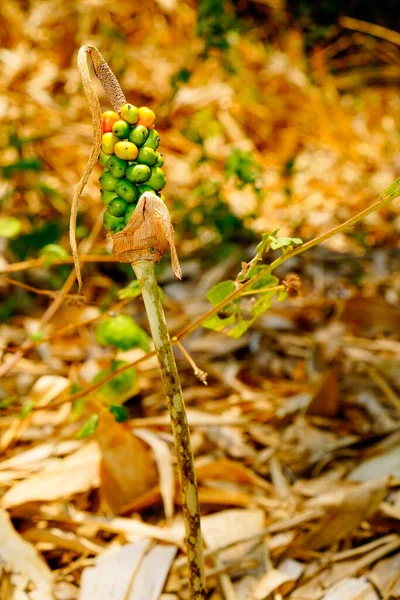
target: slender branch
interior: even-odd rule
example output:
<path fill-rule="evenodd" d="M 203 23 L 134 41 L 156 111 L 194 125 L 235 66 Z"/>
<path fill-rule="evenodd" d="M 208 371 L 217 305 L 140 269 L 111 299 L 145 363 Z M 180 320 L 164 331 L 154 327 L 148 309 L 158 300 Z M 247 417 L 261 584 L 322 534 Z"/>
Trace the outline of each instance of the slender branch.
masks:
<path fill-rule="evenodd" d="M 183 511 L 186 533 L 187 556 L 189 569 L 189 583 L 192 600 L 204 600 L 206 596 L 205 589 L 204 566 L 197 485 L 190 439 L 190 432 L 178 373 L 157 284 L 153 262 L 145 260 L 132 265 L 140 286 L 161 371 L 174 437 L 183 502 Z"/>

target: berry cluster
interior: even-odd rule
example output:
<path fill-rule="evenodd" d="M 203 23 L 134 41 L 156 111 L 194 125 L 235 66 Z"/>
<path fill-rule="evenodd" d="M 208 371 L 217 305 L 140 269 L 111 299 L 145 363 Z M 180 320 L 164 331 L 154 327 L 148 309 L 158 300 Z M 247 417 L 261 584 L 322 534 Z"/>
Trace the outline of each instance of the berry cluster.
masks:
<path fill-rule="evenodd" d="M 164 173 L 162 169 L 164 162 L 163 156 L 156 151 L 159 145 L 160 137 L 158 133 L 154 128 L 155 115 L 153 111 L 146 107 L 138 108 L 128 103 L 121 107 L 120 115 L 113 111 L 106 111 L 102 116 L 103 131 L 101 152 L 99 158 L 99 162 L 104 168 L 104 172 L 100 178 L 102 190 L 101 195 L 102 200 L 107 207 L 104 217 L 104 225 L 107 230 L 113 233 L 117 233 L 123 230 L 129 221 L 140 197 L 146 191 L 152 191 L 164 199 L 160 192 L 166 183 Z"/>

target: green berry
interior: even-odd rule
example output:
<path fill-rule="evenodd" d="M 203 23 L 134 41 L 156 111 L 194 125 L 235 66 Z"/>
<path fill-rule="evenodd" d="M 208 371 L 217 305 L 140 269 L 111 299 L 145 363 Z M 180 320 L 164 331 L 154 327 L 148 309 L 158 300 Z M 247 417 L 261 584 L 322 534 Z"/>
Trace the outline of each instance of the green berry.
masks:
<path fill-rule="evenodd" d="M 127 162 L 114 155 L 110 157 L 109 156 L 106 165 L 106 167 L 115 178 L 119 179 L 124 177 L 127 166 Z"/>
<path fill-rule="evenodd" d="M 104 172 L 99 179 L 102 189 L 110 192 L 115 191 L 118 180 L 109 172 Z"/>
<path fill-rule="evenodd" d="M 164 164 L 164 158 L 160 153 L 157 161 L 156 166 L 161 168 Z"/>
<path fill-rule="evenodd" d="M 130 204 L 127 209 L 125 214 L 124 219 L 125 224 L 128 224 L 129 221 L 136 208 L 136 204 Z"/>
<path fill-rule="evenodd" d="M 107 204 L 113 200 L 114 199 L 119 197 L 115 191 L 111 191 L 102 190 L 101 195 L 101 199 L 104 204 Z"/>
<path fill-rule="evenodd" d="M 139 118 L 139 111 L 137 107 L 131 104 L 127 103 L 122 106 L 120 113 L 123 120 L 132 125 L 136 124 L 138 122 Z"/>
<path fill-rule="evenodd" d="M 131 128 L 129 124 L 124 119 L 123 121 L 122 119 L 115 122 L 112 127 L 112 133 L 119 138 L 124 139 L 128 137 Z"/>
<path fill-rule="evenodd" d="M 150 192 L 154 192 L 153 188 L 149 185 L 147 184 L 142 185 L 138 186 L 139 196 L 139 197 L 144 193 L 148 191 Z"/>
<path fill-rule="evenodd" d="M 148 181 L 148 185 L 150 185 L 154 190 L 159 191 L 165 186 L 166 182 L 164 173 L 161 168 L 157 167 L 153 167 L 151 170 L 151 175 L 149 180 Z"/>
<path fill-rule="evenodd" d="M 133 164 L 127 168 L 126 177 L 131 181 L 137 183 L 142 183 L 146 181 L 150 178 L 151 172 L 150 167 L 146 165 L 142 164 Z"/>
<path fill-rule="evenodd" d="M 112 216 L 116 217 L 120 217 L 124 216 L 125 213 L 128 205 L 126 201 L 120 198 L 116 198 L 109 202 L 107 206 L 107 210 Z"/>
<path fill-rule="evenodd" d="M 139 153 L 137 158 L 137 162 L 150 166 L 151 166 L 155 165 L 158 159 L 159 154 L 155 152 L 155 150 L 149 147 L 144 147 L 144 146 L 140 148 Z"/>
<path fill-rule="evenodd" d="M 110 157 L 107 153 L 106 155 L 103 151 L 101 151 L 98 159 L 98 163 L 102 166 L 104 167 L 107 161 Z"/>
<path fill-rule="evenodd" d="M 123 223 L 121 223 L 116 226 L 114 230 L 114 233 L 118 233 L 122 231 L 125 227 L 125 222 Z"/>
<path fill-rule="evenodd" d="M 109 231 L 115 233 L 117 232 L 117 227 L 122 224 L 124 227 L 124 218 L 122 217 L 118 217 L 112 216 L 107 210 L 104 214 L 103 219 L 103 223 L 105 228 Z"/>
<path fill-rule="evenodd" d="M 133 143 L 137 146 L 141 146 L 145 143 L 147 139 L 149 134 L 149 130 L 143 125 L 138 125 L 133 128 L 132 129 L 129 135 L 129 141 Z"/>
<path fill-rule="evenodd" d="M 148 135 L 148 136 L 144 144 L 143 143 L 144 147 L 148 147 L 154 149 L 155 151 L 158 147 L 160 142 L 160 137 L 159 133 L 155 130 L 154 129 L 150 129 Z"/>
<path fill-rule="evenodd" d="M 134 184 L 124 178 L 123 180 L 119 180 L 116 189 L 117 194 L 124 200 L 129 203 L 135 202 L 138 198 L 138 189 Z"/>

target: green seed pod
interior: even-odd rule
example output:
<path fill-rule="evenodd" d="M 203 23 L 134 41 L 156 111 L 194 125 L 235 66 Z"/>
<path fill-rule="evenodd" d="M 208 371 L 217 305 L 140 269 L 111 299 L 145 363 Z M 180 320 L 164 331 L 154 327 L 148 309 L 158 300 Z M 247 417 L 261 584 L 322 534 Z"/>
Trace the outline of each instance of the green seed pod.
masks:
<path fill-rule="evenodd" d="M 155 130 L 154 129 L 150 129 L 148 135 L 148 136 L 143 146 L 151 148 L 155 150 L 158 148 L 160 141 L 160 137 L 159 133 Z"/>
<path fill-rule="evenodd" d="M 163 158 L 162 154 L 161 155 L 160 153 L 157 161 L 156 166 L 161 168 L 164 164 L 164 156 Z"/>
<path fill-rule="evenodd" d="M 164 173 L 161 168 L 157 167 L 153 167 L 152 166 L 150 179 L 148 181 L 148 185 L 150 185 L 155 191 L 159 191 L 160 190 L 165 186 L 166 182 Z"/>
<path fill-rule="evenodd" d="M 125 224 L 127 224 L 129 221 L 136 208 L 136 203 L 134 204 L 130 204 L 127 209 L 125 214 L 124 219 Z"/>
<path fill-rule="evenodd" d="M 112 133 L 116 136 L 121 139 L 123 139 L 127 138 L 130 132 L 131 127 L 130 126 L 126 121 L 121 119 L 121 120 L 116 121 L 113 125 L 112 129 Z"/>
<path fill-rule="evenodd" d="M 158 159 L 159 154 L 155 152 L 155 150 L 149 147 L 142 147 L 139 149 L 139 153 L 137 158 L 137 162 L 150 166 L 152 166 L 156 164 Z"/>
<path fill-rule="evenodd" d="M 101 151 L 98 159 L 98 163 L 102 166 L 104 167 L 105 166 L 107 161 L 110 157 L 110 155 L 106 154 L 102 151 Z"/>
<path fill-rule="evenodd" d="M 145 182 L 150 178 L 151 172 L 150 167 L 146 165 L 142 164 L 134 164 L 129 166 L 126 172 L 126 177 L 132 182 L 137 183 L 141 183 Z"/>
<path fill-rule="evenodd" d="M 132 183 L 126 179 L 122 179 L 124 180 L 119 180 L 116 189 L 117 194 L 124 200 L 129 203 L 135 202 L 138 198 L 139 193 L 137 187 Z"/>
<path fill-rule="evenodd" d="M 104 172 L 99 179 L 100 182 L 103 189 L 104 190 L 111 192 L 111 191 L 115 191 L 118 180 L 109 172 Z"/>
<path fill-rule="evenodd" d="M 133 128 L 132 129 L 129 135 L 129 141 L 133 143 L 137 146 L 141 146 L 145 143 L 147 139 L 149 134 L 149 130 L 143 125 L 138 125 Z"/>
<path fill-rule="evenodd" d="M 115 191 L 110 192 L 105 190 L 102 190 L 101 195 L 101 199 L 104 204 L 107 204 L 113 200 L 114 199 L 119 197 Z"/>
<path fill-rule="evenodd" d="M 125 226 L 124 219 L 123 217 L 116 217 L 112 216 L 107 210 L 104 214 L 103 221 L 104 227 L 109 231 L 115 233 L 122 230 L 121 228 L 117 229 L 120 225 Z"/>
<path fill-rule="evenodd" d="M 107 210 L 112 216 L 116 217 L 120 217 L 124 216 L 127 209 L 128 205 L 126 201 L 120 198 L 118 198 L 110 201 L 107 206 Z"/>
<path fill-rule="evenodd" d="M 125 172 L 127 168 L 127 164 L 124 160 L 117 157 L 114 155 L 110 157 L 109 156 L 105 167 L 109 170 L 113 177 L 119 179 L 125 177 Z"/>
<path fill-rule="evenodd" d="M 127 103 L 122 106 L 120 113 L 123 120 L 132 125 L 136 124 L 138 122 L 139 118 L 139 111 L 137 107 L 131 104 Z"/>

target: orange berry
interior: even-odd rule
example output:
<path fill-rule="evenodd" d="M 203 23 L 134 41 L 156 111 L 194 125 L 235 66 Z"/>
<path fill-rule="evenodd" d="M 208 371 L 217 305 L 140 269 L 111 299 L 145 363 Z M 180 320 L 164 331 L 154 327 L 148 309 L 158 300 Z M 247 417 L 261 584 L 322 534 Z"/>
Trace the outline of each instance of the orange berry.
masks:
<path fill-rule="evenodd" d="M 147 107 L 140 107 L 139 110 L 139 119 L 138 124 L 144 125 L 145 127 L 149 128 L 154 124 L 155 118 L 155 114 L 152 110 Z"/>
<path fill-rule="evenodd" d="M 108 110 L 110 111 L 105 111 L 102 115 L 102 125 L 103 133 L 110 132 L 112 131 L 112 126 L 113 128 L 114 123 L 120 119 L 119 114 L 114 111 Z"/>
<path fill-rule="evenodd" d="M 129 161 L 133 161 L 137 158 L 138 154 L 138 149 L 135 144 L 128 141 L 120 141 L 115 144 L 114 151 L 116 156 L 121 159 Z"/>

